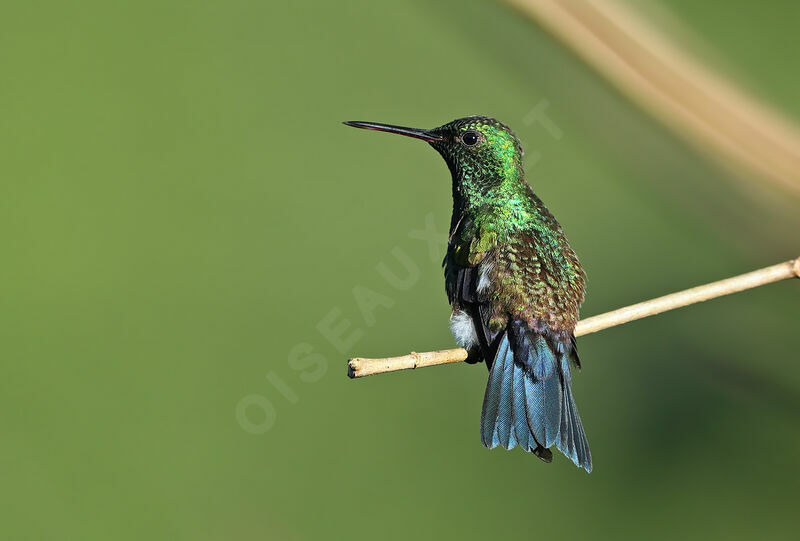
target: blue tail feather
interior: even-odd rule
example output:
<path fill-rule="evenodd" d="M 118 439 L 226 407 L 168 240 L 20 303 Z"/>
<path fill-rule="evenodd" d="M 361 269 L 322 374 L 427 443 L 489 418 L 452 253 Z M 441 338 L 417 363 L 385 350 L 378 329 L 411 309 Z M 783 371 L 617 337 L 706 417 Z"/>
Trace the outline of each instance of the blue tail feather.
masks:
<path fill-rule="evenodd" d="M 541 399 L 543 410 L 545 432 L 544 437 L 544 446 L 549 447 L 555 444 L 560 430 L 560 422 L 562 415 L 562 385 L 561 378 L 554 374 L 543 381 L 542 397 Z"/>
<path fill-rule="evenodd" d="M 502 367 L 502 371 L 501 394 L 496 425 L 497 437 L 500 444 L 507 449 L 511 449 L 510 441 L 512 430 L 513 400 L 513 354 L 509 354 L 504 357 Z"/>
<path fill-rule="evenodd" d="M 546 380 L 551 377 L 555 370 L 556 362 L 555 355 L 548 345 L 544 336 L 540 335 L 536 338 L 535 347 L 535 354 L 533 357 L 532 370 L 534 377 L 538 380 Z"/>
<path fill-rule="evenodd" d="M 502 395 L 503 373 L 506 360 L 512 356 L 510 345 L 505 337 L 500 343 L 491 368 L 483 405 L 481 424 L 482 429 L 481 432 L 483 445 L 489 448 L 493 448 L 499 445 L 496 428 Z"/>
<path fill-rule="evenodd" d="M 565 354 L 562 358 L 561 365 L 565 375 L 564 393 L 562 402 L 565 413 L 562 418 L 560 435 L 557 448 L 567 456 L 578 466 L 583 468 L 590 473 L 592 469 L 592 462 L 591 455 L 582 424 L 571 390 L 571 379 L 569 363 Z"/>
<path fill-rule="evenodd" d="M 524 377 L 525 389 L 525 398 L 526 414 L 529 431 L 538 444 L 544 445 L 544 434 L 545 430 L 543 417 L 539 411 L 539 399 L 541 395 L 541 382 L 536 382 L 526 373 Z"/>
<path fill-rule="evenodd" d="M 528 423 L 525 402 L 526 398 L 524 369 L 516 363 L 513 363 L 513 403 L 514 431 L 519 444 L 524 450 L 529 451 L 533 450 L 536 446 L 535 441 L 531 436 Z"/>
<path fill-rule="evenodd" d="M 569 412 L 570 412 L 568 401 L 569 397 L 568 393 L 563 393 L 562 398 L 562 409 L 565 413 L 561 418 L 558 448 L 568 457 L 572 460 L 574 460 L 574 436 L 571 429 L 572 424 L 570 418 Z"/>
<path fill-rule="evenodd" d="M 498 444 L 493 441 L 501 393 L 502 373 L 502 368 L 504 360 L 510 351 L 508 341 L 504 338 L 499 345 L 495 359 L 491 367 L 483 404 L 481 423 L 481 435 L 483 445 L 489 448 L 493 448 Z"/>

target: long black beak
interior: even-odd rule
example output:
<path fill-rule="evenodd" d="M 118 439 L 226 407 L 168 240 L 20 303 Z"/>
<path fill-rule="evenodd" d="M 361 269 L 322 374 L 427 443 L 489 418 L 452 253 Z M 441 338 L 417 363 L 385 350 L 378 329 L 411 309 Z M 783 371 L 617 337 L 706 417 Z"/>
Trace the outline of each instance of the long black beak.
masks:
<path fill-rule="evenodd" d="M 430 142 L 439 141 L 443 139 L 441 136 L 434 134 L 427 130 L 399 126 L 386 124 L 360 121 L 345 121 L 344 124 L 352 127 L 398 134 L 415 138 Z"/>

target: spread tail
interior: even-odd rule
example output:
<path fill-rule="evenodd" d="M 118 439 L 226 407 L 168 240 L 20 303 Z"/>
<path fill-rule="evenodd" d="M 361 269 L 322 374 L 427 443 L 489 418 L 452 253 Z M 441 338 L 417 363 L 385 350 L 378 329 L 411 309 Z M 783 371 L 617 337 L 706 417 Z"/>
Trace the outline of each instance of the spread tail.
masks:
<path fill-rule="evenodd" d="M 591 455 L 581 421 L 572 395 L 570 364 L 571 359 L 577 366 L 577 355 L 572 337 L 563 338 L 553 333 L 542 334 L 531 330 L 521 321 L 510 323 L 502 336 L 491 367 L 483 404 L 481 423 L 482 444 L 490 449 L 500 445 L 509 450 L 518 445 L 548 463 L 553 459 L 549 448 L 554 445 L 577 465 L 588 472 L 592 470 Z"/>

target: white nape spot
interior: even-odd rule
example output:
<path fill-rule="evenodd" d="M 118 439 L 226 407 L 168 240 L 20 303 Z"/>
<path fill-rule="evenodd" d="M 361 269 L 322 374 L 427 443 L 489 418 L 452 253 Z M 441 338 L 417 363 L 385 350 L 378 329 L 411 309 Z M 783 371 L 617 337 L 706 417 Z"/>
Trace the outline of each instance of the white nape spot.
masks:
<path fill-rule="evenodd" d="M 469 348 L 478 344 L 478 339 L 474 324 L 471 317 L 465 312 L 460 310 L 452 313 L 450 320 L 450 329 L 457 343 L 464 348 Z"/>
<path fill-rule="evenodd" d="M 477 292 L 482 293 L 489 287 L 490 283 L 489 273 L 493 270 L 493 263 L 485 263 L 480 266 L 479 280 L 477 286 Z"/>

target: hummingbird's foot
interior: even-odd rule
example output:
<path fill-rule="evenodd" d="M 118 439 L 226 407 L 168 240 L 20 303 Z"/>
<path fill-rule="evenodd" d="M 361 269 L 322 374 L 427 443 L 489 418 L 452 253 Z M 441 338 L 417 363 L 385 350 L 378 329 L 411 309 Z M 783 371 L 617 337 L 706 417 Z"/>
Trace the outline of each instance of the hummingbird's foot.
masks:
<path fill-rule="evenodd" d="M 473 348 L 468 350 L 468 358 L 464 361 L 468 364 L 476 364 L 483 361 L 483 357 L 480 348 Z"/>

